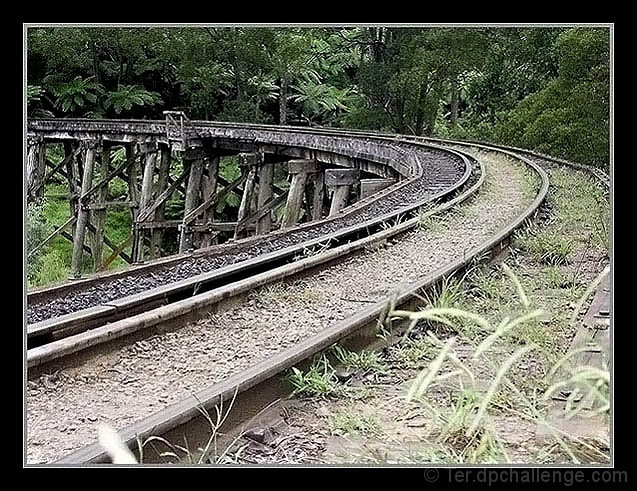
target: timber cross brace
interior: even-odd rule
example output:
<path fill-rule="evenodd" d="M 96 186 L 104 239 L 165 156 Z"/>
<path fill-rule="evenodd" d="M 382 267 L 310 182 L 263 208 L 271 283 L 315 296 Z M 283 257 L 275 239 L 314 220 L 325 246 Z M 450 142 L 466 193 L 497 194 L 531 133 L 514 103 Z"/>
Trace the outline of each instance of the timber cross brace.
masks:
<path fill-rule="evenodd" d="M 373 195 L 410 176 L 410 167 L 403 162 L 401 150 L 369 140 L 330 136 L 304 129 L 191 121 L 181 112 L 167 111 L 165 121 L 49 119 L 28 120 L 26 163 L 26 190 L 28 203 L 44 199 L 69 199 L 69 215 L 62 223 L 53 225 L 45 240 L 28 254 L 40 249 L 57 237 L 64 237 L 73 243 L 71 277 L 78 278 L 90 267 L 95 271 L 105 270 L 117 256 L 127 263 L 138 263 L 168 255 L 211 246 L 230 240 L 245 239 L 283 229 L 287 231 L 356 208 Z M 114 241 L 106 235 L 108 219 L 115 209 L 130 220 L 130 233 L 124 240 Z M 46 195 L 47 187 L 54 183 L 68 187 L 68 195 Z"/>

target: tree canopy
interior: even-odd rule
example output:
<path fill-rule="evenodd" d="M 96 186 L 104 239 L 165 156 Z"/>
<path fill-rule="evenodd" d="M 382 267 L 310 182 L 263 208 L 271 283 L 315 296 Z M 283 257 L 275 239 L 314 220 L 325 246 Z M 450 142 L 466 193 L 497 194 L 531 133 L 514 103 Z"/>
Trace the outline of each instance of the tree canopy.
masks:
<path fill-rule="evenodd" d="M 28 114 L 33 117 L 162 118 L 162 110 L 182 109 L 193 119 L 282 124 L 308 124 L 378 130 L 410 134 L 475 139 L 518 145 L 585 163 L 606 167 L 609 159 L 610 84 L 610 34 L 608 28 L 410 28 L 362 27 L 334 28 L 208 27 L 114 27 L 106 28 L 53 27 L 28 29 L 27 92 Z"/>

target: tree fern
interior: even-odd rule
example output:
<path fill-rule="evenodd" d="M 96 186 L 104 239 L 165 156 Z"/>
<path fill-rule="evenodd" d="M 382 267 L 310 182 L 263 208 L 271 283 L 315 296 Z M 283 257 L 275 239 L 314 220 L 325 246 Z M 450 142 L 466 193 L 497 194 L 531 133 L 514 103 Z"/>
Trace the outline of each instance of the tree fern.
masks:
<path fill-rule="evenodd" d="M 129 111 L 136 106 L 153 106 L 162 102 L 162 98 L 158 93 L 149 91 L 134 85 L 121 86 L 115 91 L 109 92 L 104 102 L 105 109 L 113 108 L 116 114 L 120 114 L 124 111 Z"/>

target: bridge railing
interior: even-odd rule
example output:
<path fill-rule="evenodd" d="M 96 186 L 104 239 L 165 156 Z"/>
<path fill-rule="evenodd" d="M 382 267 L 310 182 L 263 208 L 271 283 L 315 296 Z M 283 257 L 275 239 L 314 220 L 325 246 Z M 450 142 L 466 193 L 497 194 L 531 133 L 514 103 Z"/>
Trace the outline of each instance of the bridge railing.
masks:
<path fill-rule="evenodd" d="M 183 151 L 187 148 L 186 136 L 186 132 L 190 124 L 190 120 L 183 111 L 164 111 L 163 113 L 166 119 L 166 133 L 168 141 L 174 149 Z"/>

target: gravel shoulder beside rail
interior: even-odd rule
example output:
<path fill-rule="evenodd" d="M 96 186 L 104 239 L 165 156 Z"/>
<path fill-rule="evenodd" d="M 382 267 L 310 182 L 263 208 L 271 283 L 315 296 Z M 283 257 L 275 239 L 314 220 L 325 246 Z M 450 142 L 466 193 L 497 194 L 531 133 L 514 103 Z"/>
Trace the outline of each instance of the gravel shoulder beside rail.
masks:
<path fill-rule="evenodd" d="M 349 207 L 343 210 L 343 216 L 339 215 L 292 229 L 275 232 L 264 238 L 258 237 L 236 243 L 227 243 L 210 249 L 207 255 L 200 257 L 186 257 L 179 261 L 159 264 L 154 271 L 135 271 L 112 278 L 105 277 L 101 283 L 66 292 L 60 297 L 42 301 L 27 301 L 27 323 L 30 324 L 95 306 L 130 295 L 140 293 L 156 287 L 207 272 L 331 233 L 341 228 L 359 224 L 370 219 L 427 199 L 450 187 L 463 176 L 464 165 L 461 157 L 437 148 L 414 145 L 409 145 L 410 150 L 424 168 L 421 176 L 404 182 L 395 192 L 385 194 L 359 208 Z M 388 148 L 403 152 L 402 146 L 385 144 Z"/>
<path fill-rule="evenodd" d="M 419 228 L 391 245 L 359 253 L 304 280 L 274 284 L 253 293 L 247 303 L 172 332 L 155 336 L 90 360 L 80 367 L 65 369 L 53 375 L 45 375 L 27 384 L 27 418 L 28 422 L 27 463 L 50 463 L 95 440 L 97 421 L 104 421 L 120 429 L 173 403 L 204 387 L 245 369 L 351 315 L 389 294 L 398 284 L 428 274 L 477 245 L 513 219 L 532 201 L 533 197 L 526 188 L 523 165 L 488 154 L 484 158 L 487 171 L 484 189 L 458 212 L 446 217 L 446 225 L 441 227 Z"/>

